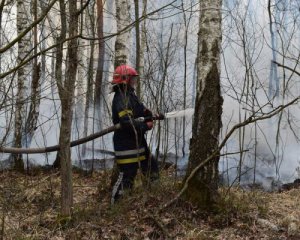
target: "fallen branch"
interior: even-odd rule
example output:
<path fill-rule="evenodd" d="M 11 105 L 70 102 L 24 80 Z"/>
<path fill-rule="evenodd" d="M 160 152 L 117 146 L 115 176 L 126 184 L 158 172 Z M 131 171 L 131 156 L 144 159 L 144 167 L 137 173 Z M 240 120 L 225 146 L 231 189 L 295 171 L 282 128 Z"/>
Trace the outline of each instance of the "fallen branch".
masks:
<path fill-rule="evenodd" d="M 6 51 L 12 47 L 30 31 L 31 31 L 33 27 L 40 23 L 46 16 L 56 2 L 58 0 L 53 0 L 48 6 L 39 18 L 32 23 L 22 32 L 16 37 L 6 45 L 4 47 L 0 48 L 0 54 L 4 53 Z"/>
<path fill-rule="evenodd" d="M 151 219 L 159 228 L 162 232 L 165 237 L 164 239 L 173 239 L 172 237 L 165 228 L 163 224 L 164 223 L 161 223 L 155 215 L 151 214 L 147 214 L 144 218 L 145 219 Z"/>

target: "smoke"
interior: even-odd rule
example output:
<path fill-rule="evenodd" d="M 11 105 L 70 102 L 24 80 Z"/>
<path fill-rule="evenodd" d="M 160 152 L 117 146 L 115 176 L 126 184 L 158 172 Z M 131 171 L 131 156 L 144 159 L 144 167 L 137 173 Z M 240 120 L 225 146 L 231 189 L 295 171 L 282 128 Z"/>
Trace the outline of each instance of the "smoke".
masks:
<path fill-rule="evenodd" d="M 299 166 L 299 160 L 300 150 L 298 146 L 298 138 L 299 132 L 296 119 L 300 119 L 298 107 L 295 105 L 273 117 L 265 120 L 250 124 L 237 130 L 229 140 L 223 150 L 223 154 L 227 154 L 237 152 L 236 154 L 225 156 L 220 159 L 220 172 L 224 173 L 224 177 L 227 183 L 231 184 L 238 181 L 242 184 L 247 184 L 256 183 L 261 185 L 266 189 L 272 189 L 275 184 L 290 182 L 299 177 L 297 170 Z M 230 128 L 243 120 L 245 115 L 249 117 L 252 113 L 241 107 L 239 103 L 231 98 L 225 97 L 223 109 L 223 129 L 221 138 L 223 138 Z M 257 96 L 262 106 L 269 102 L 263 97 L 258 94 Z M 267 106 L 261 110 L 266 113 L 272 109 Z M 283 99 L 278 99 L 278 104 L 283 102 Z M 284 99 L 287 102 L 292 99 Z"/>
<path fill-rule="evenodd" d="M 187 109 L 176 111 L 170 112 L 165 114 L 165 117 L 168 118 L 180 118 L 185 116 L 188 117 L 193 115 L 194 114 L 194 110 L 193 108 L 189 108 Z"/>

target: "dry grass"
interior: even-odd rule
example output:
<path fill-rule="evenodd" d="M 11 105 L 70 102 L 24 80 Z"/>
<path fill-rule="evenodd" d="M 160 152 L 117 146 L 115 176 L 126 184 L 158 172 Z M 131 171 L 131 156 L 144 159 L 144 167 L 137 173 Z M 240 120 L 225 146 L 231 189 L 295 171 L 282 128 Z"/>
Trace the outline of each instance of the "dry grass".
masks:
<path fill-rule="evenodd" d="M 179 184 L 174 182 L 173 172 L 170 170 L 162 173 L 161 182 L 150 188 L 143 187 L 139 180 L 136 188 L 116 205 L 110 207 L 109 172 L 95 172 L 91 178 L 78 173 L 74 173 L 74 204 L 73 215 L 71 219 L 62 218 L 59 214 L 60 202 L 60 180 L 58 172 L 39 172 L 33 176 L 17 174 L 10 171 L 0 173 L 0 236 L 4 239 L 115 239 L 228 239 L 300 239 L 292 235 L 288 237 L 290 222 L 294 221 L 298 224 L 297 219 L 300 214 L 300 207 L 299 202 L 300 190 L 293 190 L 282 193 L 268 193 L 256 191 L 246 192 L 239 189 L 219 189 L 222 197 L 216 206 L 216 210 L 212 213 L 199 212 L 194 206 L 183 200 L 179 200 L 176 204 L 158 214 L 158 208 L 176 195 Z M 273 225 L 277 226 L 279 230 L 271 229 Z M 291 221 L 287 216 L 293 216 Z"/>

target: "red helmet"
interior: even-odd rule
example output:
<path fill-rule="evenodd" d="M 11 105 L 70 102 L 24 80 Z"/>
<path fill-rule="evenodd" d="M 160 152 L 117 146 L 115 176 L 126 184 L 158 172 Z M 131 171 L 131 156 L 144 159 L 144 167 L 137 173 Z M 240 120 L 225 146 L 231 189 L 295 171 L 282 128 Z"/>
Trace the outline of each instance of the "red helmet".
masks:
<path fill-rule="evenodd" d="M 128 84 L 132 76 L 138 76 L 138 75 L 137 71 L 133 68 L 127 65 L 121 65 L 117 67 L 114 72 L 112 84 L 117 84 L 124 83 Z"/>

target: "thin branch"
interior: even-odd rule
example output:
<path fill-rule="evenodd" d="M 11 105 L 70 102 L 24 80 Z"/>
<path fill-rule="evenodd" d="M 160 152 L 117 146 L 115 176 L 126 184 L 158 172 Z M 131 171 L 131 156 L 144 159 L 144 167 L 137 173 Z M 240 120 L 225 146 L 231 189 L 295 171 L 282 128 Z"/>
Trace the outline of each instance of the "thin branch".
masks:
<path fill-rule="evenodd" d="M 14 72 L 20 68 L 25 65 L 33 59 L 41 55 L 46 53 L 48 51 L 58 46 L 63 43 L 71 40 L 75 38 L 79 38 L 80 36 L 81 35 L 76 35 L 78 36 L 74 36 L 63 40 L 43 50 L 18 64 L 17 66 L 8 71 L 4 73 L 0 74 L 0 79 L 4 78 L 5 77 Z"/>
<path fill-rule="evenodd" d="M 280 67 L 287 69 L 291 71 L 299 76 L 300 76 L 300 73 L 294 69 L 289 67 L 285 65 L 283 65 L 275 61 L 272 61 Z"/>
<path fill-rule="evenodd" d="M 118 32 L 108 35 L 102 38 L 105 39 L 109 39 L 130 30 L 131 28 L 135 27 L 136 23 L 139 22 L 140 22 L 152 15 L 153 15 L 158 12 L 171 5 L 177 1 L 175 0 L 174 1 L 166 5 L 162 6 L 162 7 L 151 12 L 144 16 L 142 16 L 136 20 L 132 22 L 128 25 L 126 26 Z M 91 38 L 83 36 L 81 36 L 82 39 L 89 40 L 99 40 L 99 38 Z"/>
<path fill-rule="evenodd" d="M 83 12 L 90 2 L 92 0 L 87 0 L 87 1 L 82 7 L 82 8 L 77 11 L 76 15 L 78 16 Z"/>
<path fill-rule="evenodd" d="M 12 73 L 29 62 L 33 59 L 40 55 L 41 55 L 63 43 L 67 41 L 69 41 L 76 37 L 81 38 L 87 40 L 102 40 L 109 39 L 120 34 L 129 30 L 135 26 L 136 22 L 136 21 L 135 21 L 130 24 L 119 31 L 119 32 L 112 34 L 106 36 L 101 39 L 97 38 L 90 38 L 79 35 L 66 39 L 62 42 L 56 43 L 58 44 L 53 45 L 48 48 L 29 58 L 25 61 L 22 62 L 18 65 L 12 69 L 4 73 L 0 74 L 0 79 L 5 77 Z M 149 16 L 154 14 L 171 5 L 177 1 L 174 1 L 150 13 L 145 16 L 140 17 L 137 21 L 139 21 L 146 19 Z M 36 24 L 40 22 L 43 19 L 40 19 L 42 16 L 36 21 L 38 21 Z M 50 10 L 49 7 L 48 7 L 46 11 L 47 12 Z M 34 23 L 30 24 L 33 25 L 30 27 L 34 26 Z M 17 42 L 19 38 L 17 36 Z M 0 49 L 0 54 L 2 50 L 2 49 Z M 58 1 L 56 0 L 53 2 Z M 22 36 L 23 37 L 26 33 Z M 26 28 L 25 32 L 27 30 Z M 13 42 L 9 43 L 11 44 Z M 12 45 L 10 47 L 14 45 L 12 44 Z M 4 49 L 5 48 L 7 47 L 2 48 Z M 51 4 L 52 5 L 55 3 Z"/>
<path fill-rule="evenodd" d="M 7 44 L 7 45 L 2 48 L 0 48 L 0 54 L 3 53 L 9 49 L 13 46 L 30 31 L 31 31 L 33 27 L 37 25 L 37 24 L 41 22 L 51 9 L 54 4 L 55 4 L 57 0 L 53 0 L 49 5 L 48 7 L 42 15 L 35 21 L 31 24 L 22 32 L 13 40 Z"/>

